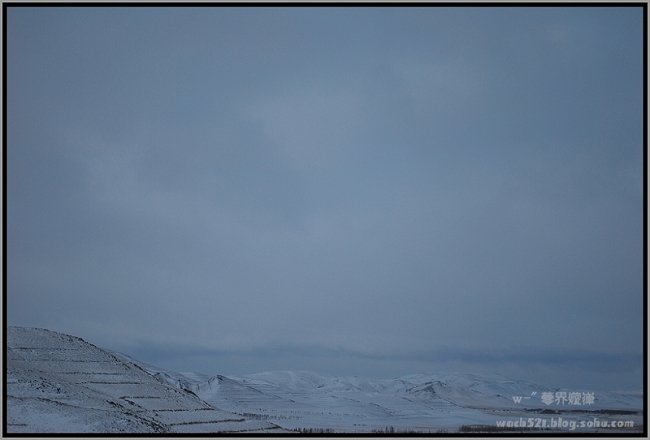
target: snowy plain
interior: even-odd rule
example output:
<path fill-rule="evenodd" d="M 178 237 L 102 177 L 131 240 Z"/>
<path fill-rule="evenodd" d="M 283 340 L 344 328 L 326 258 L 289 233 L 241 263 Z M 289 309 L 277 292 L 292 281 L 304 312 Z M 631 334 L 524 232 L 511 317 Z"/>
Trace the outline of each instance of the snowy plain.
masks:
<path fill-rule="evenodd" d="M 208 375 L 197 373 L 180 373 L 163 369 L 137 360 L 118 352 L 100 349 L 78 338 L 42 329 L 9 327 L 7 331 L 6 420 L 5 433 L 57 433 L 84 432 L 107 433 L 194 433 L 217 432 L 250 433 L 283 433 L 319 430 L 336 433 L 409 432 L 434 433 L 456 433 L 463 427 L 496 427 L 499 422 L 546 421 L 549 428 L 553 420 L 576 421 L 578 428 L 558 427 L 563 433 L 612 432 L 600 426 L 579 426 L 580 422 L 633 421 L 634 427 L 618 428 L 615 432 L 640 433 L 643 425 L 643 399 L 639 396 L 600 392 L 594 393 L 593 400 L 580 405 L 543 401 L 541 395 L 556 396 L 571 393 L 589 394 L 589 390 L 560 390 L 508 379 L 494 374 L 475 374 L 448 372 L 417 374 L 382 380 L 353 377 L 335 377 L 307 371 L 280 371 L 238 376 Z"/>
<path fill-rule="evenodd" d="M 335 377 L 308 371 L 280 371 L 238 376 L 209 376 L 193 373 L 175 373 L 140 363 L 141 367 L 171 385 L 191 390 L 205 401 L 218 408 L 270 421 L 288 429 L 322 429 L 328 432 L 353 433 L 386 432 L 387 428 L 397 433 L 455 433 L 461 428 L 497 427 L 497 422 L 526 420 L 526 425 L 543 420 L 549 428 L 553 420 L 585 422 L 596 420 L 609 422 L 622 420 L 634 422 L 634 433 L 643 429 L 643 400 L 638 396 L 594 391 L 594 402 L 579 406 L 566 404 L 544 403 L 541 399 L 542 393 L 580 392 L 589 393 L 585 390 L 573 390 L 553 389 L 524 382 L 511 380 L 495 374 L 475 374 L 448 372 L 409 375 L 393 379 L 380 380 L 357 377 Z M 564 432 L 607 432 L 608 428 L 574 428 L 557 429 Z M 631 432 L 627 427 L 616 432 Z"/>

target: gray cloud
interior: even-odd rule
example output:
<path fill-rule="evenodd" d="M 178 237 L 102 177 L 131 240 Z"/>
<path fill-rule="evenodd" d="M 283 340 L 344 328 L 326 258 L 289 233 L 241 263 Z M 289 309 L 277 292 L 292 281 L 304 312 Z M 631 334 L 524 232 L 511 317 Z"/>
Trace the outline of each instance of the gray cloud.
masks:
<path fill-rule="evenodd" d="M 392 375 L 442 367 L 497 371 L 507 364 L 515 376 L 538 368 L 549 381 L 565 381 L 589 373 L 589 383 L 608 388 L 640 388 L 643 320 L 643 222 L 642 17 L 640 8 L 32 8 L 10 7 L 7 16 L 7 323 L 71 332 L 101 346 L 210 373 L 299 368 L 320 366 L 340 374 Z M 603 379 L 618 366 L 630 375 Z"/>

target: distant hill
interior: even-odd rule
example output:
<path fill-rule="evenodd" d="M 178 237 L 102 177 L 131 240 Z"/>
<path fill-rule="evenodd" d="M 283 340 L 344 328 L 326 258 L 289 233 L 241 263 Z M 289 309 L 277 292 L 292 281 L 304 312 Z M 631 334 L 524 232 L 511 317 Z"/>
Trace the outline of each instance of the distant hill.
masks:
<path fill-rule="evenodd" d="M 634 433 L 641 431 L 643 424 L 643 399 L 639 396 L 583 390 L 555 389 L 506 378 L 496 374 L 480 374 L 449 372 L 417 374 L 382 380 L 359 377 L 335 377 L 308 371 L 279 371 L 237 376 L 207 376 L 203 374 L 173 372 L 138 361 L 120 353 L 113 352 L 117 356 L 135 363 L 165 383 L 191 391 L 215 407 L 272 422 L 289 429 L 310 430 L 328 430 L 332 432 L 377 432 L 392 428 L 397 432 L 457 432 L 460 428 L 497 427 L 497 423 L 510 421 L 533 420 L 533 424 L 546 421 L 548 425 L 562 417 L 563 421 L 587 422 L 597 420 L 605 422 L 632 421 Z M 570 393 L 581 396 L 580 406 L 567 400 Z M 582 432 L 603 432 L 601 428 L 585 426 Z M 543 394 L 554 397 L 552 402 L 542 400 Z M 593 394 L 593 401 L 583 401 L 584 396 Z M 630 432 L 631 427 L 624 427 L 617 432 Z M 566 401 L 554 400 L 564 395 L 568 396 Z"/>

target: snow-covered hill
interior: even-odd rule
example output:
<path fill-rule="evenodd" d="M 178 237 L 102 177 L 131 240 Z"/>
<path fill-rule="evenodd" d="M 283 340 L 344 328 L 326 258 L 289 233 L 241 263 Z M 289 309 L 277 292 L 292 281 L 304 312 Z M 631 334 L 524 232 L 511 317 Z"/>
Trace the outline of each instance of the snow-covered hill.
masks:
<path fill-rule="evenodd" d="M 133 363 L 127 362 L 78 338 L 42 329 L 9 327 L 7 331 L 6 412 L 7 416 L 5 428 L 7 433 L 183 433 L 210 432 L 283 432 L 276 425 L 214 408 L 192 393 L 178 387 L 166 385 Z"/>
<path fill-rule="evenodd" d="M 190 390 L 207 402 L 222 409 L 270 421 L 289 429 L 325 429 L 335 432 L 370 432 L 392 427 L 397 431 L 436 432 L 440 430 L 454 432 L 462 426 L 487 426 L 496 427 L 498 422 L 525 420 L 545 420 L 549 426 L 560 417 L 565 421 L 587 422 L 597 419 L 601 421 L 632 421 L 636 431 L 643 425 L 643 400 L 637 396 L 598 392 L 593 392 L 593 401 L 578 405 L 555 399 L 573 393 L 590 395 L 593 391 L 554 389 L 505 378 L 495 374 L 476 374 L 445 372 L 404 376 L 396 379 L 379 380 L 356 377 L 334 377 L 306 371 L 281 371 L 239 376 L 216 376 L 208 378 L 201 374 L 171 372 L 139 363 L 143 367 L 168 383 Z M 552 402 L 542 400 L 543 395 L 554 397 Z M 586 426 L 581 432 L 599 430 Z M 621 430 L 629 432 L 629 426 Z"/>
<path fill-rule="evenodd" d="M 385 430 L 388 426 L 396 432 L 456 432 L 462 428 L 481 426 L 495 428 L 501 423 L 511 423 L 505 427 L 545 423 L 547 428 L 553 428 L 553 422 L 573 422 L 577 425 L 556 426 L 555 430 L 582 432 L 603 431 L 603 423 L 628 422 L 632 425 L 618 427 L 617 432 L 639 432 L 643 425 L 643 399 L 638 396 L 580 390 L 552 389 L 495 375 L 442 372 L 404 376 L 394 379 L 379 380 L 357 377 L 337 377 L 302 371 L 281 371 L 239 376 L 209 376 L 198 373 L 178 373 L 147 364 L 120 353 L 100 349 L 78 338 L 45 330 L 10 327 L 7 334 L 7 414 L 6 429 L 8 433 L 77 432 L 151 432 L 194 433 L 219 431 L 276 433 L 307 429 L 349 433 Z"/>

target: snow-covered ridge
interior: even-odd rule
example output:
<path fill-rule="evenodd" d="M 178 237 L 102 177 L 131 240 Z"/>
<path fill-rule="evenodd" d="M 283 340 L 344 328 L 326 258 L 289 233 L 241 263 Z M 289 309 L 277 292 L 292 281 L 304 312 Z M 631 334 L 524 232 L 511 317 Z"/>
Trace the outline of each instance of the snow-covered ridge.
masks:
<path fill-rule="evenodd" d="M 78 338 L 42 329 L 14 327 L 7 327 L 6 414 L 5 433 L 185 433 L 208 432 L 280 432 L 278 426 L 268 422 L 255 420 L 215 408 L 188 391 L 162 383 L 137 365 L 125 361 Z"/>
<path fill-rule="evenodd" d="M 190 390 L 207 402 L 222 409 L 271 421 L 287 429 L 325 429 L 335 432 L 371 432 L 391 426 L 400 431 L 436 432 L 440 430 L 453 432 L 464 425 L 479 425 L 496 426 L 496 421 L 522 417 L 527 418 L 572 417 L 578 421 L 596 417 L 605 420 L 633 420 L 637 430 L 642 424 L 643 399 L 638 396 L 598 392 L 594 393 L 594 401 L 584 405 L 545 403 L 541 398 L 543 392 L 554 396 L 558 393 L 582 392 L 590 394 L 590 390 L 573 390 L 553 389 L 520 381 L 511 380 L 496 374 L 478 374 L 451 372 L 441 372 L 403 376 L 395 379 L 378 380 L 359 377 L 335 377 L 308 371 L 280 371 L 238 376 L 219 375 L 212 377 L 194 373 L 178 373 L 139 363 L 141 367 L 167 383 Z"/>

